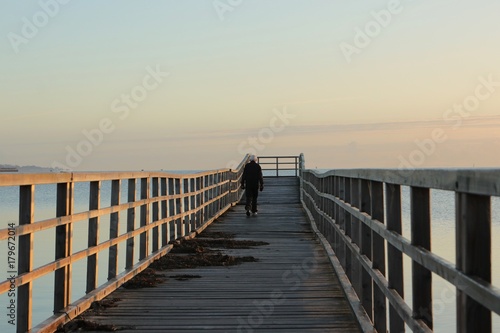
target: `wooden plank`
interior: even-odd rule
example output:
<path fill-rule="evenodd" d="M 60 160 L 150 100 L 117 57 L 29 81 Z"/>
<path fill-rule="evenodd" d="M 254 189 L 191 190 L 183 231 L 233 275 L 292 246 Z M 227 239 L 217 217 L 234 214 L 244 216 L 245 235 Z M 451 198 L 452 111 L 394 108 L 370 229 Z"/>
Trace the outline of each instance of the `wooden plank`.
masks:
<path fill-rule="evenodd" d="M 430 251 L 431 247 L 430 204 L 430 193 L 429 189 L 416 187 L 412 187 L 410 192 L 411 200 L 411 242 L 413 246 L 417 246 Z M 412 262 L 412 286 L 413 314 L 414 318 L 423 320 L 429 328 L 433 328 L 432 290 L 432 272 L 413 260 Z"/>
<path fill-rule="evenodd" d="M 486 282 L 491 283 L 491 201 L 489 196 L 481 196 L 462 193 L 456 193 L 456 263 L 457 269 L 462 271 L 469 276 L 474 276 L 481 279 Z M 480 332 L 492 332 L 492 319 L 491 312 L 478 302 L 468 296 L 460 290 L 457 290 L 457 332 L 465 333 Z"/>
<path fill-rule="evenodd" d="M 32 328 L 32 282 L 18 286 L 17 305 L 17 332 L 25 332 Z M 34 219 L 34 205 L 35 185 L 25 185 L 20 187 L 19 200 L 19 224 L 24 225 L 33 223 Z M 25 235 L 19 237 L 18 272 L 18 276 L 31 271 L 33 267 L 33 257 L 34 253 L 33 242 L 33 234 Z M 8 249 L 10 250 L 11 243 L 15 247 L 15 232 L 8 242 Z M 12 269 L 7 274 L 14 275 Z"/>
<path fill-rule="evenodd" d="M 47 173 L 5 174 L 0 174 L 0 186 L 11 186 L 36 185 L 76 182 L 106 181 L 110 181 L 118 179 L 124 180 L 129 179 L 149 178 L 156 177 L 172 178 L 176 177 L 181 179 L 188 178 L 193 178 L 201 176 L 208 175 L 218 172 L 226 172 L 230 169 L 218 169 L 212 170 L 188 174 L 179 174 L 164 172 L 97 172 Z"/>

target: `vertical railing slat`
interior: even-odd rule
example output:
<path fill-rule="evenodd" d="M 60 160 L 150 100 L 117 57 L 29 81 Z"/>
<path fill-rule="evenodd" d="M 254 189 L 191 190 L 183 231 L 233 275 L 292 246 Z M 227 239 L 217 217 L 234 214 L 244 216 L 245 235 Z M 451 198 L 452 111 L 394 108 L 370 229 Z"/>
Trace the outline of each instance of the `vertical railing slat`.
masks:
<path fill-rule="evenodd" d="M 177 238 L 183 237 L 185 236 L 184 219 L 184 199 L 183 201 L 184 190 L 183 179 L 176 179 L 176 185 L 177 191 L 175 192 L 181 196 L 177 199 L 177 214 L 181 214 L 179 219 L 177 219 L 177 225 L 176 230 Z"/>
<path fill-rule="evenodd" d="M 87 270 L 86 293 L 93 291 L 97 287 L 98 273 L 98 255 L 97 253 L 87 257 Z M 100 209 L 100 189 L 101 183 L 98 181 L 93 181 L 90 183 L 89 206 L 89 211 L 96 210 Z M 94 247 L 98 245 L 99 223 L 99 217 L 89 218 L 88 229 L 88 248 Z"/>
<path fill-rule="evenodd" d="M 456 267 L 467 275 L 479 278 L 486 282 L 491 283 L 491 201 L 490 196 L 484 196 L 461 193 L 456 193 Z M 457 291 L 457 332 L 462 333 L 484 332 L 487 333 L 492 331 L 492 319 L 491 312 L 479 303 L 468 296 L 458 288 Z"/>
<path fill-rule="evenodd" d="M 134 264 L 135 241 L 134 237 L 130 237 L 127 241 L 126 250 L 126 269 L 131 269 Z M 128 202 L 132 203 L 136 201 L 136 179 L 128 179 Z M 135 208 L 128 208 L 127 213 L 127 232 L 135 231 Z"/>
<path fill-rule="evenodd" d="M 33 282 L 28 282 L 23 285 L 18 287 L 17 304 L 17 333 L 25 332 L 31 329 L 32 325 L 32 294 Z M 19 225 L 27 225 L 34 222 L 34 203 L 35 185 L 24 185 L 20 186 L 19 203 Z M 31 271 L 33 267 L 33 257 L 34 253 L 33 242 L 33 235 L 31 232 L 30 234 L 19 236 L 18 275 L 20 275 Z M 10 237 L 8 240 L 10 246 L 11 241 Z"/>
<path fill-rule="evenodd" d="M 70 303 L 71 295 L 71 265 L 63 267 L 56 270 L 54 276 L 54 313 L 58 313 Z M 72 223 L 56 227 L 55 250 L 55 260 L 65 258 L 71 254 L 72 244 Z M 57 190 L 56 216 L 59 217 L 71 215 L 73 208 L 73 183 L 57 183 Z"/>
<path fill-rule="evenodd" d="M 363 306 L 369 317 L 373 322 L 373 282 L 370 275 L 366 270 L 362 268 L 361 275 L 361 279 L 362 289 L 361 298 Z M 371 262 L 372 258 L 372 231 L 369 226 L 361 222 L 361 254 L 366 256 Z M 360 182 L 360 212 L 371 213 L 370 184 L 368 180 L 362 179 Z"/>
<path fill-rule="evenodd" d="M 378 332 L 387 332 L 387 318 L 386 313 L 387 313 L 385 296 L 382 290 L 375 283 L 373 287 L 374 326 Z M 372 218 L 382 223 L 385 223 L 384 204 L 384 194 L 383 185 L 381 182 L 371 181 L 371 214 Z M 372 231 L 372 247 L 373 251 L 372 255 L 373 259 L 373 269 L 378 270 L 381 274 L 385 276 L 386 263 L 385 262 L 385 239 L 374 231 Z"/>
<path fill-rule="evenodd" d="M 161 246 L 164 247 L 168 244 L 170 240 L 170 236 L 169 223 L 168 223 L 163 222 L 161 226 Z M 168 216 L 168 200 L 162 200 L 161 203 L 161 219 L 163 220 L 167 218 Z M 167 179 L 165 178 L 161 178 L 160 184 L 161 192 L 161 196 L 163 197 L 167 196 Z"/>
<path fill-rule="evenodd" d="M 183 204 L 183 214 L 184 212 L 183 221 L 183 236 L 188 235 L 189 235 L 191 227 L 190 222 L 190 215 L 186 213 L 190 210 L 190 204 L 189 195 L 190 189 L 189 182 L 189 178 L 185 178 L 184 180 L 183 178 L 183 196 L 182 200 Z"/>
<path fill-rule="evenodd" d="M 411 244 L 430 251 L 431 247 L 430 200 L 430 190 L 427 188 L 411 187 Z M 413 309 L 413 318 L 421 319 L 431 330 L 433 326 L 432 295 L 432 273 L 427 269 L 416 262 L 412 260 L 412 287 Z"/>
<path fill-rule="evenodd" d="M 357 257 L 352 252 L 351 257 L 353 259 L 351 263 L 352 267 L 352 283 L 356 291 L 356 292 L 360 299 L 362 290 L 361 285 L 361 272 L 362 268 L 361 263 L 357 260 L 353 260 Z M 359 185 L 360 181 L 356 178 L 351 178 L 351 196 L 352 206 L 358 208 L 360 207 L 360 196 Z M 351 217 L 352 234 L 351 241 L 355 244 L 360 248 L 361 222 L 355 217 Z"/>
<path fill-rule="evenodd" d="M 190 198 L 190 210 L 192 209 L 196 209 L 197 207 L 197 195 L 195 194 L 196 190 L 196 178 L 190 178 L 190 189 L 191 193 Z M 197 226 L 198 228 L 197 221 L 197 213 L 190 213 L 191 230 L 196 230 Z"/>
<path fill-rule="evenodd" d="M 341 233 L 338 236 L 338 247 L 337 251 L 340 263 L 345 268 L 345 252 L 346 248 Z M 346 179 L 345 177 L 338 177 L 338 182 L 337 182 L 339 197 L 344 203 L 346 199 L 346 191 L 345 187 Z M 345 216 L 346 218 L 345 209 L 338 207 L 338 211 L 337 216 L 339 228 L 345 232 Z"/>
<path fill-rule="evenodd" d="M 146 231 L 140 234 L 139 256 L 139 260 L 143 260 L 147 257 L 149 249 L 149 231 Z M 150 204 L 143 204 L 140 208 L 140 227 L 143 227 L 149 224 L 150 214 Z M 145 178 L 141 178 L 141 199 L 149 199 L 150 195 L 150 178 L 149 177 Z"/>
<path fill-rule="evenodd" d="M 203 206 L 205 202 L 204 191 L 203 192 L 204 186 L 204 177 L 199 177 L 198 180 L 199 186 L 198 190 L 200 190 L 199 198 L 198 202 L 200 206 Z M 200 226 L 205 224 L 205 220 L 205 210 L 206 209 L 202 208 L 198 210 L 200 211 L 199 212 Z M 237 179 L 231 184 L 236 187 L 234 189 L 235 191 L 237 186 L 239 186 L 238 179 Z M 238 194 L 236 191 L 235 194 L 236 196 L 233 198 L 235 201 Z"/>
<path fill-rule="evenodd" d="M 176 186 L 175 179 L 173 178 L 169 178 L 168 181 L 168 193 L 171 199 L 169 199 L 169 216 L 175 216 L 177 213 L 177 200 L 172 198 L 175 196 L 176 192 Z M 177 221 L 173 220 L 168 226 L 171 236 L 174 240 L 177 239 Z"/>
<path fill-rule="evenodd" d="M 393 184 L 386 184 L 386 197 L 387 229 L 400 235 L 402 235 L 402 230 L 401 196 L 401 186 Z M 388 247 L 388 287 L 395 290 L 404 299 L 404 286 L 403 263 L 403 254 L 393 246 L 389 244 Z M 405 332 L 405 327 L 404 320 L 400 317 L 395 308 L 391 304 L 389 311 L 389 318 L 390 322 L 389 327 L 389 332 Z"/>
<path fill-rule="evenodd" d="M 108 276 L 108 280 L 115 278 L 117 276 L 118 268 L 118 245 L 114 245 L 109 248 Z M 110 240 L 117 238 L 119 234 L 119 229 L 120 213 L 116 212 L 110 215 L 110 229 L 109 236 Z M 120 192 L 121 182 L 118 178 L 117 180 L 112 180 L 111 187 L 111 206 L 118 206 L 120 203 Z"/>
<path fill-rule="evenodd" d="M 346 243 L 344 245 L 345 260 L 344 267 L 345 271 L 349 279 L 352 281 L 352 259 L 351 252 Z M 351 214 L 344 210 L 345 232 L 346 236 L 352 239 L 352 219 Z M 345 181 L 345 199 L 346 203 L 351 204 L 352 200 L 351 191 L 351 178 L 345 178 L 344 183 Z"/>
<path fill-rule="evenodd" d="M 154 252 L 158 251 L 159 247 L 159 229 L 158 227 L 154 227 L 152 231 L 152 251 Z M 159 178 L 155 176 L 152 180 L 152 197 L 155 198 L 159 197 Z M 154 202 L 152 205 L 152 221 L 156 223 L 159 219 L 159 202 Z"/>

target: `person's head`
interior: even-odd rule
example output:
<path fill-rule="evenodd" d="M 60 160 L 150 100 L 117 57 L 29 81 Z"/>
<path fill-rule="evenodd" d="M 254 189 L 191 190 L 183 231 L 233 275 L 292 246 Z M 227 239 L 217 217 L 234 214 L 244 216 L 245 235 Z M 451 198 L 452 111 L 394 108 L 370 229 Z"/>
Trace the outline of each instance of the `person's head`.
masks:
<path fill-rule="evenodd" d="M 256 155 L 250 155 L 249 161 L 252 162 L 257 162 L 257 158 Z"/>

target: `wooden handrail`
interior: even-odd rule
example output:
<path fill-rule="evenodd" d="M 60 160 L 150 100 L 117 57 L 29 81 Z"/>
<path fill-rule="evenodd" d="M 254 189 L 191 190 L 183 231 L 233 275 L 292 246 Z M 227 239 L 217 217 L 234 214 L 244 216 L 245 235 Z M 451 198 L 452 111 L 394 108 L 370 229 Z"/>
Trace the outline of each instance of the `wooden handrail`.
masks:
<path fill-rule="evenodd" d="M 275 177 L 287 176 L 291 176 L 298 177 L 299 173 L 299 162 L 300 156 L 258 156 L 259 163 L 262 167 L 263 172 L 268 171 L 272 171 Z M 287 174 L 283 174 L 283 171 L 293 171 L 293 175 Z M 275 167 L 266 167 L 269 165 L 273 165 Z M 270 176 L 269 174 L 265 176 Z"/>
<path fill-rule="evenodd" d="M 350 285 L 344 288 L 355 290 L 357 296 L 353 305 L 357 310 L 361 303 L 365 311 L 362 319 L 368 317 L 376 331 L 402 332 L 406 323 L 414 332 L 431 332 L 433 325 L 431 282 L 431 273 L 438 275 L 457 288 L 457 332 L 492 332 L 491 313 L 500 314 L 500 290 L 491 284 L 491 227 L 490 204 L 491 196 L 500 197 L 500 169 L 468 170 L 464 169 L 448 170 L 441 169 L 427 170 L 385 170 L 381 169 L 333 170 L 323 173 L 305 169 L 301 162 L 301 196 L 304 208 L 321 234 L 325 246 L 333 248 L 340 264 L 336 268 L 338 275 L 347 275 Z M 451 263 L 432 252 L 430 246 L 430 189 L 453 191 L 456 197 L 456 263 Z M 412 239 L 408 240 L 401 235 L 401 185 L 410 186 Z M 413 291 L 413 303 L 411 307 L 405 302 L 402 256 L 410 257 L 413 266 L 411 283 Z M 388 325 L 387 318 L 386 300 L 390 303 Z"/>
<path fill-rule="evenodd" d="M 18 291 L 16 300 L 17 314 L 17 332 L 51 332 L 87 309 L 91 303 L 104 297 L 143 270 L 153 261 L 169 252 L 172 247 L 169 242 L 184 237 L 193 237 L 240 200 L 243 193 L 240 186 L 243 167 L 248 159 L 248 154 L 235 170 L 221 169 L 189 174 L 178 174 L 163 172 L 50 173 L 44 174 L 0 174 L 0 186 L 17 186 L 20 190 L 20 202 L 18 207 L 20 216 L 19 225 L 0 230 L 0 242 L 4 242 L 14 235 L 19 238 L 18 257 L 18 274 L 14 278 L 0 282 L 0 294 L 8 292 L 14 284 Z M 33 283 L 38 279 L 55 271 L 54 304 L 54 315 L 35 327 L 32 322 L 32 305 Z M 57 210 L 52 218 L 39 221 L 34 221 L 35 186 L 48 184 L 57 185 Z M 33 237 L 43 230 L 55 230 L 56 256 L 53 260 L 34 267 L 33 262 Z M 86 296 L 72 302 L 72 268 L 75 262 L 87 258 Z M 89 183 L 89 210 L 74 213 L 74 193 L 75 183 Z M 74 253 L 72 249 L 74 225 L 88 220 L 88 247 Z M 108 283 L 98 286 L 98 256 L 104 250 L 109 250 Z M 111 206 L 100 207 L 101 186 L 104 181 L 111 181 Z M 109 216 L 109 239 L 99 240 L 99 219 Z M 120 211 L 127 213 L 127 230 L 119 234 Z M 121 188 L 124 182 L 128 184 L 128 202 L 120 202 Z M 126 258 L 126 268 L 122 272 L 117 271 L 118 256 Z M 118 253 L 118 245 L 127 243 L 126 252 Z M 134 238 L 139 238 L 139 253 L 135 253 Z M 137 189 L 141 197 L 136 198 Z"/>

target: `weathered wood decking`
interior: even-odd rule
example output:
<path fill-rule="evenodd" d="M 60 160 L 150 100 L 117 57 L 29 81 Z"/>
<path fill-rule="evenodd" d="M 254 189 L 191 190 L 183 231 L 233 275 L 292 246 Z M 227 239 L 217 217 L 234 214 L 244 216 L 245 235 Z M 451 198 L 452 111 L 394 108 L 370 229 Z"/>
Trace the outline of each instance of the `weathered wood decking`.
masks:
<path fill-rule="evenodd" d="M 315 238 L 300 202 L 297 178 L 266 178 L 266 186 L 259 199 L 259 216 L 246 218 L 243 206 L 239 205 L 234 207 L 210 226 L 206 231 L 235 233 L 237 239 L 266 242 L 270 244 L 249 249 L 222 250 L 227 254 L 241 256 L 253 256 L 259 260 L 230 267 L 206 267 L 161 271 L 169 280 L 153 288 L 133 289 L 120 288 L 109 297 L 120 299 L 116 307 L 107 308 L 98 314 L 84 314 L 85 319 L 102 324 L 108 324 L 120 327 L 130 326 L 122 332 L 276 332 L 360 332 L 324 250 Z M 181 282 L 167 277 L 187 274 L 202 277 Z"/>

